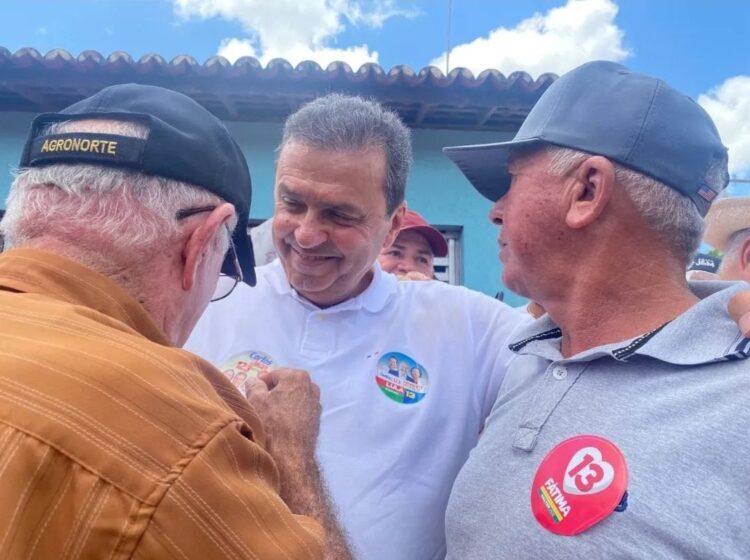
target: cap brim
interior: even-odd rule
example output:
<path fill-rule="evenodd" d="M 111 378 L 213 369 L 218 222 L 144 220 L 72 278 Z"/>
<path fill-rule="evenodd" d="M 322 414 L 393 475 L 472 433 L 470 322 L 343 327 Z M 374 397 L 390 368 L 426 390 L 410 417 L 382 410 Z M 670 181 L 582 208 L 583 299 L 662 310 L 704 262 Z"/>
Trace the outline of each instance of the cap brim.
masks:
<path fill-rule="evenodd" d="M 416 231 L 425 237 L 429 244 L 434 256 L 439 257 L 445 257 L 448 253 L 448 245 L 444 237 L 437 229 L 427 226 L 414 225 L 403 227 L 399 232 L 411 230 Z"/>
<path fill-rule="evenodd" d="M 243 282 L 251 286 L 255 286 L 256 282 L 254 253 L 251 241 L 247 232 L 248 224 L 248 213 L 244 213 L 239 216 L 237 224 L 232 237 L 243 276 Z M 226 274 L 232 274 L 234 270 L 234 264 L 231 252 L 228 252 L 222 266 L 222 272 Z"/>
<path fill-rule="evenodd" d="M 531 140 L 513 141 L 485 144 L 447 147 L 443 148 L 443 153 L 454 162 L 477 191 L 493 203 L 506 194 L 510 187 L 511 178 L 508 172 L 508 160 L 511 149 L 540 142 L 536 138 Z"/>

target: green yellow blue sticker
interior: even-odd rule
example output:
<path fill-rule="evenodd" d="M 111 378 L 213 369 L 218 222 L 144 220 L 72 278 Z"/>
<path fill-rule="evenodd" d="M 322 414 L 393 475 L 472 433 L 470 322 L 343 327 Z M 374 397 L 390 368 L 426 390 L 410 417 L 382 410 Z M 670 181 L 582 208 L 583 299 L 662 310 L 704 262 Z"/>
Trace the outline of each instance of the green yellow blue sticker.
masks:
<path fill-rule="evenodd" d="M 257 351 L 246 351 L 235 355 L 224 361 L 219 367 L 222 372 L 242 394 L 248 393 L 244 383 L 253 380 L 261 373 L 272 370 L 275 362 L 270 355 Z"/>
<path fill-rule="evenodd" d="M 388 352 L 381 356 L 377 364 L 376 382 L 381 391 L 389 398 L 399 403 L 408 404 L 414 404 L 424 398 L 428 391 L 429 376 L 425 368 L 407 355 L 397 352 Z"/>

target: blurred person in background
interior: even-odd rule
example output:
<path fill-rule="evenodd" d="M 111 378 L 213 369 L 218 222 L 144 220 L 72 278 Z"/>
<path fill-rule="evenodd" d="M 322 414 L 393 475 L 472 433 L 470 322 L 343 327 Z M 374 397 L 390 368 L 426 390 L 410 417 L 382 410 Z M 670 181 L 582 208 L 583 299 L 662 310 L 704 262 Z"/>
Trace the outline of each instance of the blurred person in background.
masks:
<path fill-rule="evenodd" d="M 446 257 L 448 253 L 448 245 L 445 238 L 439 230 L 433 227 L 416 211 L 406 209 L 402 225 L 394 242 L 382 251 L 378 259 L 383 270 L 409 279 L 422 280 L 434 278 L 434 257 Z"/>
<path fill-rule="evenodd" d="M 750 281 L 750 197 L 727 197 L 715 202 L 706 217 L 706 229 L 703 241 L 722 253 L 715 279 L 724 280 L 739 280 Z M 701 279 L 710 279 L 710 276 L 702 276 Z"/>

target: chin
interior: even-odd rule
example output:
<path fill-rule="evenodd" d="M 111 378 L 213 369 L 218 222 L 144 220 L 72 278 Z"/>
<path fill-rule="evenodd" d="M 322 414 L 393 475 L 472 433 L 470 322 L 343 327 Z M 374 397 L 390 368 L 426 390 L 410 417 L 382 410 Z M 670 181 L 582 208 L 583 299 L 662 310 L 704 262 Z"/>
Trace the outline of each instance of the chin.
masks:
<path fill-rule="evenodd" d="M 523 283 L 517 278 L 504 272 L 501 278 L 503 285 L 510 291 L 517 295 L 524 297 L 530 297 L 527 293 Z"/>

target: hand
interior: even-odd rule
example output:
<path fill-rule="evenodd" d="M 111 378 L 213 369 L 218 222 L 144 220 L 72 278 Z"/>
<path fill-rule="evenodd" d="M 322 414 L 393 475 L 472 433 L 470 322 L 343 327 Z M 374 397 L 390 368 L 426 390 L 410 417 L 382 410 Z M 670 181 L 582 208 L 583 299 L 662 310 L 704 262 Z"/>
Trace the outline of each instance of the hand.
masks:
<path fill-rule="evenodd" d="M 728 311 L 730 315 L 737 324 L 744 337 L 750 338 L 750 290 L 746 290 L 737 293 L 728 303 Z"/>
<path fill-rule="evenodd" d="M 323 481 L 315 456 L 316 441 L 318 436 L 321 410 L 319 387 L 312 382 L 308 373 L 302 370 L 284 368 L 261 373 L 257 378 L 245 382 L 248 400 L 262 420 L 268 437 L 266 448 L 275 461 L 279 472 L 279 495 L 292 512 L 312 517 L 320 521 L 326 530 L 325 560 L 349 560 L 353 558 L 346 538 L 337 520 Z"/>
<path fill-rule="evenodd" d="M 417 281 L 428 281 L 433 279 L 427 276 L 422 273 L 415 271 L 410 271 L 403 274 L 397 274 L 398 280 Z"/>
<path fill-rule="evenodd" d="M 302 370 L 281 368 L 262 373 L 255 379 L 246 383 L 247 398 L 262 420 L 268 436 L 267 449 L 279 465 L 281 471 L 287 466 L 304 467 L 307 462 L 314 461 L 315 447 L 318 435 L 321 409 L 319 387 L 312 382 L 308 373 Z"/>
<path fill-rule="evenodd" d="M 538 302 L 531 301 L 526 308 L 527 312 L 535 319 L 539 318 L 547 312 Z"/>

